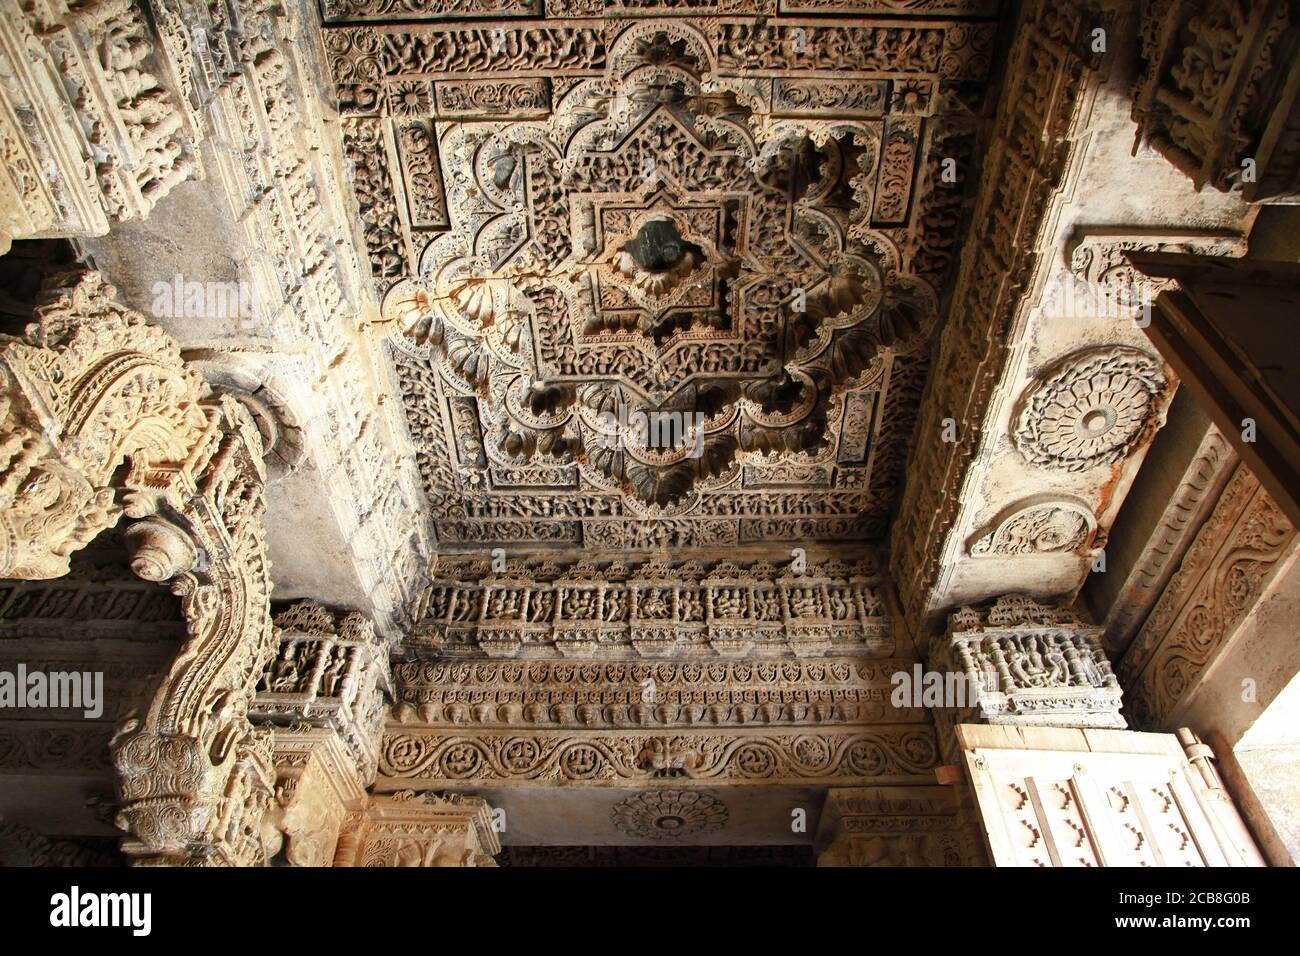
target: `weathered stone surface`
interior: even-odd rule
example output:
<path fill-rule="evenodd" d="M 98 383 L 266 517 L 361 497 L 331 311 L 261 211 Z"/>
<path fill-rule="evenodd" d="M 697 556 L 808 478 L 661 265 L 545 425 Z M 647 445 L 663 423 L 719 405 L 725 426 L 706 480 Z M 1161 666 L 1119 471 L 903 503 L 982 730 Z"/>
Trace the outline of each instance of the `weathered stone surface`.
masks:
<path fill-rule="evenodd" d="M 282 0 L 0 0 L 0 251 L 21 243 L 0 267 L 0 575 L 0 635 L 0 665 L 107 669 L 105 713 L 76 725 L 54 701 L 0 722 L 1 855 L 23 862 L 85 862 L 116 819 L 127 859 L 147 865 L 446 866 L 651 860 L 869 865 L 1258 863 L 1222 780 L 1238 790 L 1269 859 L 1285 862 L 1286 842 L 1268 822 L 1277 768 L 1235 750 L 1284 722 L 1297 542 L 1267 449 L 1225 402 L 1210 429 L 1194 411 L 1196 368 L 1144 325 L 1152 296 L 1177 292 L 1150 252 L 1250 260 L 1255 248 L 1292 254 L 1298 25 L 1290 3 L 937 0 Z M 1247 299 L 1268 321 L 1260 341 L 1286 342 L 1294 283 L 1276 266 Z M 1270 437 L 1288 433 L 1289 384 L 1254 349 Z"/>

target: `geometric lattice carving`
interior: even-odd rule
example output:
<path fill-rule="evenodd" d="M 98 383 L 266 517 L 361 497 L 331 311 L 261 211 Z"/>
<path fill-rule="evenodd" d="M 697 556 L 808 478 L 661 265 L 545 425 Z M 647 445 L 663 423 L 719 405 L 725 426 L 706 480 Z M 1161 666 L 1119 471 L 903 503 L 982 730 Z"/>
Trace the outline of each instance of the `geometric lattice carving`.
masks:
<path fill-rule="evenodd" d="M 1015 743 L 987 726 L 963 725 L 957 729 L 962 759 L 970 776 L 993 865 L 1054 867 L 1137 866 L 1259 866 L 1265 864 L 1233 806 L 1224 802 L 1221 784 L 1214 788 L 1190 762 L 1178 739 L 1168 734 L 1133 734 L 1110 730 L 1022 729 Z"/>

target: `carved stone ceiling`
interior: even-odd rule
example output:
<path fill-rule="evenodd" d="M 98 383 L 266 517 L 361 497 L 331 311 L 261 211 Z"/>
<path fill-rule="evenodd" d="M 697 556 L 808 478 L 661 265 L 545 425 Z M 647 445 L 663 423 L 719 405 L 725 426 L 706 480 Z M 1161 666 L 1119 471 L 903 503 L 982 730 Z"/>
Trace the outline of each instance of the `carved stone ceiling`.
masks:
<path fill-rule="evenodd" d="M 325 0 L 324 42 L 340 108 L 347 171 L 407 419 L 441 550 L 498 544 L 624 550 L 882 539 L 897 496 L 943 295 L 952 270 L 994 41 L 995 1 L 847 0 L 632 2 L 577 0 L 449 3 L 436 0 Z"/>

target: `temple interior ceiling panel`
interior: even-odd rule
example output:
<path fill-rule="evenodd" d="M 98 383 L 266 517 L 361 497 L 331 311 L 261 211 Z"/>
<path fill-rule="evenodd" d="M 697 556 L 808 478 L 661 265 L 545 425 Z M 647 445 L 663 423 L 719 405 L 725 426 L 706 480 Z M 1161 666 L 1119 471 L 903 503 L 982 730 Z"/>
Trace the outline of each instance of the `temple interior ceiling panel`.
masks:
<path fill-rule="evenodd" d="M 1295 701 L 1300 698 L 1300 510 L 1295 305 L 1300 293 L 1300 0 L 0 0 L 0 865 L 389 867 L 1293 865 L 1300 857 Z"/>
<path fill-rule="evenodd" d="M 440 548 L 523 545 L 625 551 L 793 542 L 882 540 L 896 501 L 945 290 L 951 279 L 995 38 L 992 3 L 926 8 L 927 17 L 854 16 L 835 21 L 800 19 L 792 9 L 768 24 L 728 16 L 726 7 L 653 18 L 566 5 L 539 21 L 526 3 L 509 20 L 460 22 L 449 12 L 363 4 L 327 8 L 324 40 L 342 115 L 341 129 L 372 278 L 382 301 L 381 327 L 393 330 L 391 357 Z M 897 13 L 894 4 L 844 13 Z"/>

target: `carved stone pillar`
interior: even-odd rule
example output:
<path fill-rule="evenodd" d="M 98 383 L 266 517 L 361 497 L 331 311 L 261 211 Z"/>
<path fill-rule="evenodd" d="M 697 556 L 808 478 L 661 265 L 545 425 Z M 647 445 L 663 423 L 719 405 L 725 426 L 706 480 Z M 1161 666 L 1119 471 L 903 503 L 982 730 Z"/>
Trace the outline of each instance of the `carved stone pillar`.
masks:
<path fill-rule="evenodd" d="M 950 616 L 947 631 L 930 642 L 929 667 L 944 676 L 944 702 L 933 710 L 941 746 L 949 763 L 958 762 L 953 729 L 956 724 L 976 722 L 1030 726 L 1126 728 L 1121 712 L 1121 689 L 1101 646 L 1101 628 L 1087 626 L 1069 609 L 1045 606 L 1022 596 L 1004 596 L 987 608 L 963 607 Z"/>
<path fill-rule="evenodd" d="M 131 0 L 93 0 L 76 4 L 64 0 L 0 1 L 0 146 L 5 160 L 0 169 L 0 254 L 17 238 L 103 235 L 112 221 L 146 218 L 153 206 L 177 184 L 200 173 L 192 126 L 174 94 L 161 80 L 164 70 L 141 5 Z"/>
<path fill-rule="evenodd" d="M 890 867 L 907 866 L 978 866 L 986 863 L 979 835 L 968 813 L 960 806 L 960 788 L 943 786 L 875 787 L 833 789 L 828 792 L 817 835 L 818 866 Z"/>
<path fill-rule="evenodd" d="M 281 841 L 271 828 L 283 835 L 285 861 L 296 866 L 331 866 L 349 814 L 366 808 L 366 789 L 375 777 L 389 675 L 387 649 L 376 640 L 372 625 L 356 612 L 337 616 L 319 605 L 302 601 L 274 618 L 279 632 L 279 650 L 264 671 L 250 716 L 268 725 L 273 735 L 276 777 L 275 804 L 265 826 L 273 845 Z"/>
<path fill-rule="evenodd" d="M 403 791 L 390 796 L 373 798 L 364 818 L 356 821 L 357 826 L 340 841 L 340 851 L 335 866 L 404 867 L 439 867 L 496 866 L 493 856 L 501 851 L 499 840 L 493 829 L 490 808 L 482 798 L 455 794 L 444 796 Z"/>
<path fill-rule="evenodd" d="M 0 412 L 0 575 L 43 578 L 67 573 L 69 555 L 125 514 L 137 521 L 126 529 L 132 570 L 147 581 L 171 581 L 188 623 L 189 637 L 146 710 L 123 723 L 112 745 L 121 799 L 120 826 L 130 834 L 122 847 L 128 856 L 147 862 L 259 863 L 264 859 L 259 832 L 260 817 L 271 797 L 271 737 L 253 730 L 246 717 L 258 677 L 272 650 L 268 572 L 262 523 L 264 475 L 260 435 L 248 413 L 231 398 L 216 399 L 184 363 L 174 340 L 113 300 L 114 290 L 96 273 L 62 276 L 23 337 L 0 340 L 4 392 Z"/>

